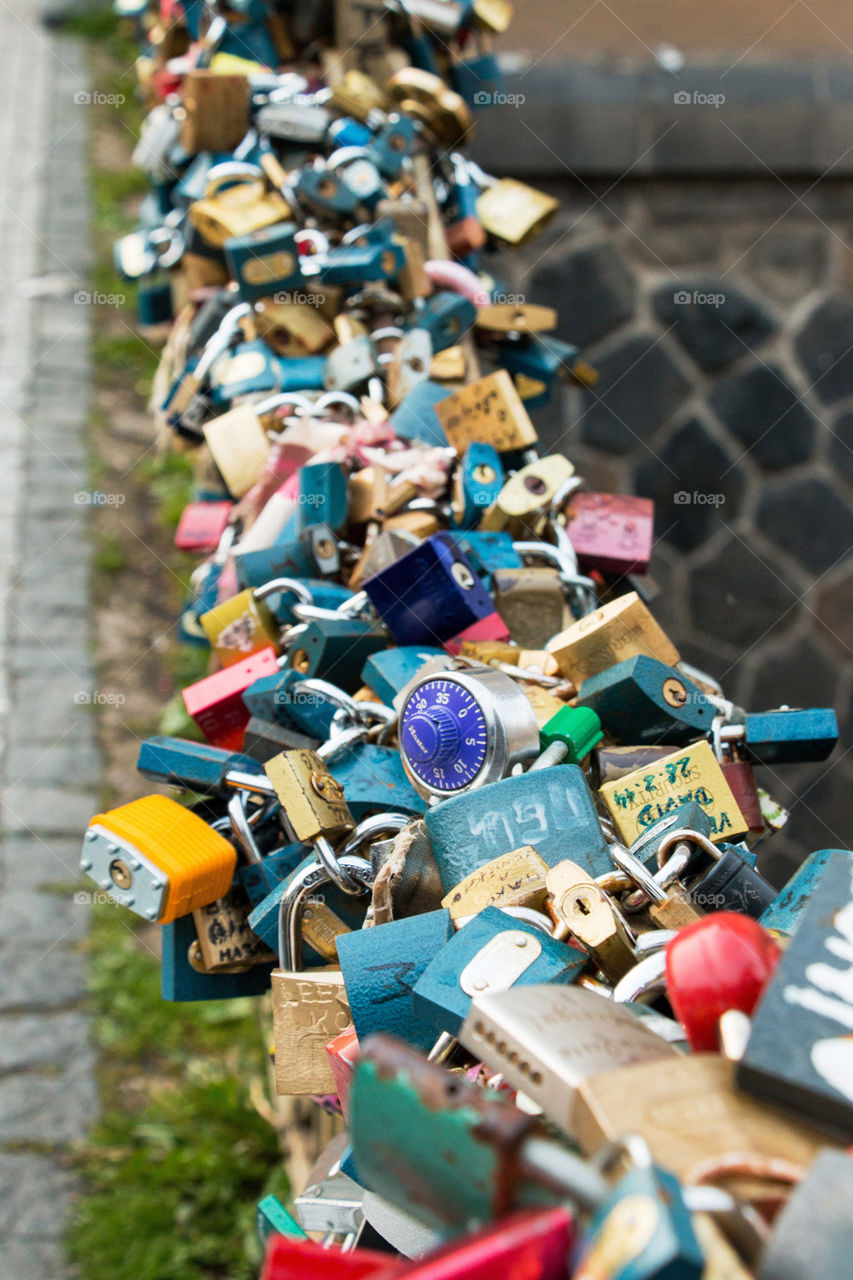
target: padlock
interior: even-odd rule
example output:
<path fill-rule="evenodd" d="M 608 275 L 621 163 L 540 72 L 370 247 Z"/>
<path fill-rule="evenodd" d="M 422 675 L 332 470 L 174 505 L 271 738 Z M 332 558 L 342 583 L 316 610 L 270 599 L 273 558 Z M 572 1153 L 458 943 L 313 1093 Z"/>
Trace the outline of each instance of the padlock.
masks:
<path fill-rule="evenodd" d="M 582 618 L 550 641 L 547 647 L 554 655 L 562 673 L 569 677 L 578 688 L 583 681 L 635 656 L 645 655 L 673 668 L 680 660 L 680 654 L 655 620 L 636 592 L 629 592 Z"/>
<path fill-rule="evenodd" d="M 566 528 L 578 557 L 579 566 L 586 571 L 596 569 L 601 573 L 621 576 L 646 572 L 653 545 L 654 504 L 650 499 L 596 492 L 582 491 L 573 495 L 566 509 Z"/>
<path fill-rule="evenodd" d="M 406 67 L 389 78 L 387 88 L 392 100 L 401 112 L 419 122 L 441 148 L 453 148 L 469 135 L 473 125 L 470 109 L 461 97 L 446 86 L 438 76 L 415 67 Z"/>
<path fill-rule="evenodd" d="M 272 1235 L 268 1242 L 260 1280 L 312 1280 L 323 1280 L 333 1274 L 337 1280 L 363 1280 L 370 1276 L 379 1276 L 381 1272 L 388 1272 L 388 1253 L 362 1248 L 344 1250 L 327 1244 L 316 1243 L 309 1238 L 294 1239 L 284 1235 Z"/>
<path fill-rule="evenodd" d="M 240 885 L 233 885 L 227 893 L 213 902 L 194 909 L 192 913 L 197 935 L 202 966 L 207 973 L 233 970 L 274 960 L 274 956 L 253 932 L 248 922 L 250 906 L 247 896 Z"/>
<path fill-rule="evenodd" d="M 546 885 L 547 865 L 532 846 L 523 846 L 491 860 L 471 872 L 442 899 L 442 904 L 450 913 L 456 927 L 461 927 L 464 922 L 488 906 L 502 908 L 520 906 L 542 911 L 548 891 Z"/>
<path fill-rule="evenodd" d="M 683 928 L 667 945 L 665 956 L 666 993 L 675 1015 L 684 1027 L 691 1048 L 695 1051 L 716 1051 L 719 1046 L 718 1028 L 720 1019 L 728 1010 L 736 1009 L 748 1015 L 752 1014 L 777 967 L 783 953 L 766 930 L 745 916 L 723 911 Z"/>
<path fill-rule="evenodd" d="M 512 375 L 513 381 L 526 409 L 533 410 L 548 404 L 561 384 L 573 381 L 583 386 L 594 386 L 597 380 L 597 372 L 583 360 L 577 347 L 560 341 L 550 334 L 532 333 L 506 337 L 496 344 L 496 358 L 502 367 Z"/>
<path fill-rule="evenodd" d="M 477 215 L 477 201 L 479 190 L 472 180 L 464 157 L 457 153 L 450 156 L 453 173 L 453 182 L 449 192 L 448 203 L 450 209 L 446 232 L 448 247 L 455 257 L 465 259 L 476 254 L 486 243 L 486 233 Z"/>
<path fill-rule="evenodd" d="M 279 967 L 271 975 L 274 1025 L 276 1093 L 285 1095 L 331 1093 L 334 1084 L 325 1050 L 326 1044 L 347 1027 L 351 1021 L 341 970 L 332 968 L 302 971 L 298 968 L 301 951 L 301 919 L 307 897 L 331 879 L 318 861 L 311 873 L 294 882 L 293 893 L 282 898 L 279 910 Z M 361 858 L 342 858 L 341 867 L 350 878 L 357 877 L 361 891 L 365 891 L 371 880 L 370 865 Z"/>
<path fill-rule="evenodd" d="M 566 1205 L 518 1212 L 426 1253 L 418 1251 L 413 1261 L 400 1267 L 399 1272 L 393 1269 L 400 1264 L 392 1264 L 377 1275 L 377 1280 L 392 1280 L 397 1274 L 406 1280 L 488 1280 L 497 1276 L 526 1276 L 533 1280 L 566 1280 L 566 1262 L 571 1253 L 574 1230 L 573 1215 Z"/>
<path fill-rule="evenodd" d="M 676 880 L 663 887 L 639 860 L 626 847 L 614 842 L 610 847 L 611 856 L 618 869 L 628 875 L 649 899 L 649 915 L 653 923 L 658 929 L 675 930 L 685 927 L 702 918 L 702 908 L 696 905 Z"/>
<path fill-rule="evenodd" d="M 539 730 L 541 753 L 530 766 L 530 770 L 537 770 L 565 762 L 580 765 L 603 737 L 601 722 L 596 713 L 589 708 L 580 706 L 562 706 Z"/>
<path fill-rule="evenodd" d="M 372 605 L 398 644 L 413 645 L 426 643 L 436 645 L 456 635 L 474 622 L 494 614 L 494 605 L 466 558 L 446 534 L 436 534 L 403 555 L 387 568 L 366 579 L 363 585 Z"/>
<path fill-rule="evenodd" d="M 853 1129 L 853 1105 L 850 1088 L 850 1031 L 853 1026 L 853 1002 L 850 979 L 853 932 L 853 865 L 848 855 L 838 854 L 826 865 L 798 927 L 755 1014 L 746 1048 L 735 1069 L 738 1086 L 753 1096 L 850 1140 Z M 780 1028 L 784 1028 L 785 1053 L 780 1052 Z"/>
<path fill-rule="evenodd" d="M 459 546 L 485 584 L 489 589 L 494 573 L 504 569 L 520 569 L 524 562 L 513 544 L 512 536 L 503 532 L 485 532 L 478 530 L 449 534 L 455 544 Z"/>
<path fill-rule="evenodd" d="M 525 184 L 509 178 L 501 178 L 486 188 L 477 200 L 477 215 L 487 232 L 501 242 L 514 246 L 521 246 L 541 232 L 559 208 L 559 201 Z"/>
<path fill-rule="evenodd" d="M 301 301 L 289 301 L 282 297 L 274 296 L 259 299 L 255 305 L 254 320 L 257 332 L 278 355 L 296 357 L 315 355 L 326 349 L 334 341 L 334 330 L 325 317 L 316 307 Z"/>
<path fill-rule="evenodd" d="M 326 286 L 344 286 L 375 282 L 394 282 L 406 267 L 406 254 L 403 246 L 388 238 L 364 237 L 361 243 L 359 238 L 329 250 L 316 258 L 316 280 Z"/>
<path fill-rule="evenodd" d="M 188 211 L 189 221 L 208 243 L 222 249 L 228 239 L 247 234 L 286 220 L 291 214 L 291 209 L 279 193 L 267 191 L 265 181 L 259 170 L 251 174 L 234 173 L 227 164 L 210 170 L 205 196 L 191 205 Z"/>
<path fill-rule="evenodd" d="M 393 180 L 399 177 L 407 160 L 414 151 L 418 135 L 414 121 L 404 116 L 392 115 L 369 140 L 362 144 L 367 146 L 371 158 L 386 179 Z M 382 216 L 384 210 L 380 209 L 377 215 Z"/>
<path fill-rule="evenodd" d="M 504 469 L 497 450 L 491 445 L 484 442 L 474 442 L 468 446 L 456 473 L 455 496 L 459 525 L 465 529 L 472 529 L 478 525 L 484 511 L 494 503 L 504 483 Z"/>
<path fill-rule="evenodd" d="M 758 1271 L 758 1280 L 828 1280 L 845 1275 L 849 1269 L 853 1237 L 849 1209 L 853 1188 L 853 1161 L 848 1153 L 825 1150 L 819 1153 L 800 1183 L 794 1187 L 787 1202 L 774 1221 L 770 1237 L 762 1254 Z"/>
<path fill-rule="evenodd" d="M 547 871 L 546 881 L 550 911 L 571 937 L 593 960 L 608 981 L 617 982 L 636 963 L 635 939 L 626 921 L 616 906 L 583 868 L 565 859 Z"/>
<path fill-rule="evenodd" d="M 201 423 L 210 406 L 201 389 L 207 385 L 212 367 L 222 354 L 227 351 L 239 331 L 240 323 L 250 311 L 249 304 L 241 303 L 229 308 L 221 318 L 214 310 L 217 325 L 199 353 L 193 353 L 182 366 L 178 375 L 170 384 L 168 392 L 161 405 L 161 411 L 165 416 L 169 426 L 179 434 L 197 443 L 202 436 Z"/>
<path fill-rule="evenodd" d="M 209 640 L 212 650 L 224 668 L 230 666 L 271 646 L 277 653 L 280 648 L 280 628 L 266 603 L 266 597 L 278 593 L 281 583 L 289 584 L 289 578 L 270 582 L 261 587 L 243 591 L 219 604 L 199 617 L 199 621 Z"/>
<path fill-rule="evenodd" d="M 741 855 L 735 847 L 724 843 L 714 845 L 708 837 L 698 836 L 693 843 L 713 860 L 711 867 L 689 886 L 688 893 L 691 901 L 704 910 L 739 912 L 757 920 L 776 897 L 776 891 Z M 665 837 L 661 847 L 662 854 L 678 840 L 679 832 L 672 832 Z"/>
<path fill-rule="evenodd" d="M 301 968 L 308 970 L 337 963 L 336 943 L 339 936 L 360 928 L 364 918 L 364 904 L 362 900 L 331 885 L 320 894 L 310 894 L 303 911 L 301 929 L 302 946 L 298 959 Z M 274 950 L 278 944 L 278 923 L 282 900 L 294 893 L 305 877 L 313 878 L 316 856 L 307 845 L 289 845 L 281 867 L 284 873 L 253 906 L 249 916 L 249 925 L 259 939 Z M 266 858 L 255 866 L 263 868 L 270 858 Z"/>
<path fill-rule="evenodd" d="M 361 672 L 363 665 L 371 656 L 386 648 L 388 641 L 387 635 L 368 622 L 342 616 L 313 619 L 304 624 L 304 628 L 294 640 L 287 656 L 287 667 L 310 678 L 319 678 L 334 684 L 348 693 L 354 693 L 363 682 Z"/>
<path fill-rule="evenodd" d="M 447 660 L 443 649 L 426 646 L 410 645 L 381 649 L 371 654 L 366 660 L 360 674 L 360 682 L 368 686 L 381 703 L 389 707 L 393 706 L 395 697 L 417 677 L 426 662 L 436 659 Z"/>
<path fill-rule="evenodd" d="M 326 389 L 353 393 L 364 387 L 378 371 L 373 344 L 368 336 L 356 338 L 334 349 L 327 358 L 324 373 L 324 385 Z"/>
<path fill-rule="evenodd" d="M 426 802 L 413 788 L 406 775 L 397 749 L 364 741 L 354 741 L 338 751 L 330 752 L 328 757 L 330 771 L 342 788 L 347 805 L 354 819 L 359 822 L 370 814 L 389 811 L 415 817 L 422 816 Z"/>
<path fill-rule="evenodd" d="M 231 278 L 236 281 L 239 297 L 248 302 L 254 302 L 261 298 L 300 290 L 305 284 L 300 267 L 299 252 L 296 239 L 297 224 L 282 222 L 254 230 L 244 235 L 230 237 L 224 241 L 223 248 Z"/>
<path fill-rule="evenodd" d="M 231 151 L 240 143 L 249 129 L 250 91 L 248 78 L 244 75 L 226 75 L 197 66 L 184 76 L 181 87 L 180 142 L 184 150 L 190 154 L 209 151 Z"/>
<path fill-rule="evenodd" d="M 830 755 L 838 740 L 838 726 L 835 712 L 830 708 L 815 708 L 807 710 L 782 708 L 774 711 L 746 714 L 742 725 L 724 725 L 720 733 L 721 743 L 734 742 L 753 763 L 770 765 L 824 760 Z"/>
<path fill-rule="evenodd" d="M 625 1146 L 632 1155 L 641 1146 L 641 1158 L 620 1178 L 591 1221 L 573 1265 L 574 1280 L 592 1280 L 604 1274 L 613 1280 L 662 1280 L 676 1276 L 681 1280 L 697 1280 L 706 1275 L 704 1253 L 697 1238 L 684 1194 L 677 1178 L 653 1163 L 646 1145 L 628 1141 Z"/>
<path fill-rule="evenodd" d="M 117 902 L 148 921 L 168 923 L 222 897 L 231 886 L 237 861 L 235 847 L 192 811 L 165 796 L 151 795 L 92 818 L 84 839 L 80 868 Z"/>
<path fill-rule="evenodd" d="M 237 879 L 243 888 L 253 908 L 257 907 L 272 892 L 281 884 L 288 879 L 308 855 L 308 847 L 298 843 L 292 843 L 266 854 L 260 861 L 248 863 L 237 868 Z M 261 939 L 269 945 L 275 945 L 274 929 Z M 249 925 L 256 932 L 250 918 Z"/>
<path fill-rule="evenodd" d="M 548 640 L 563 627 L 567 613 L 565 597 L 561 575 L 556 569 L 525 566 L 521 569 L 501 570 L 494 575 L 492 586 L 496 608 L 515 642 L 526 649 L 541 649 Z"/>
<path fill-rule="evenodd" d="M 673 753 L 645 769 L 639 769 L 600 787 L 599 793 L 608 809 L 621 839 L 631 845 L 643 831 L 681 805 L 694 800 L 704 809 L 711 823 L 710 839 L 715 842 L 736 839 L 746 833 L 746 824 L 708 743 L 702 740 L 689 747 Z"/>
<path fill-rule="evenodd" d="M 578 706 L 594 710 L 607 734 L 625 743 L 641 743 L 645 742 L 683 744 L 711 731 L 717 708 L 692 681 L 675 669 L 647 655 L 639 654 L 584 679 L 578 693 Z"/>
<path fill-rule="evenodd" d="M 338 940 L 338 956 L 354 1025 L 360 1041 L 377 1032 L 392 1034 L 426 1052 L 437 1039 L 433 1025 L 424 1022 L 413 1008 L 412 993 L 414 986 L 438 950 L 445 945 L 453 933 L 453 923 L 449 911 L 442 909 L 342 935 Z"/>
<path fill-rule="evenodd" d="M 543 511 L 574 472 L 574 466 L 561 455 L 552 455 L 528 464 L 516 472 L 505 484 L 492 506 L 484 512 L 480 527 L 487 531 L 508 531 L 515 540 L 539 533 L 542 523 Z"/>
<path fill-rule="evenodd" d="M 560 764 L 544 771 L 510 777 L 444 801 L 427 810 L 425 821 L 444 890 L 448 892 L 478 866 L 512 849 L 530 844 L 550 867 L 569 855 L 594 877 L 612 871 L 612 864 L 590 792 L 580 767 Z"/>
<path fill-rule="evenodd" d="M 298 471 L 300 522 L 303 528 L 313 524 L 326 523 L 336 532 L 343 527 L 347 516 L 347 481 L 345 473 L 339 464 L 334 462 L 307 463 Z"/>
<path fill-rule="evenodd" d="M 308 206 L 311 210 L 320 214 L 330 215 L 336 218 L 354 216 L 359 204 L 359 196 L 345 184 L 342 177 L 326 166 L 313 168 L 305 166 L 300 170 L 293 187 L 295 193 L 299 202 Z"/>
<path fill-rule="evenodd" d="M 630 846 L 631 853 L 654 870 L 661 868 L 664 860 L 659 851 L 669 834 L 679 830 L 704 837 L 710 837 L 713 827 L 712 820 L 699 802 L 694 799 L 676 807 L 643 829 Z M 656 759 L 665 759 L 666 755 L 660 755 Z"/>
<path fill-rule="evenodd" d="M 537 750 L 538 730 L 533 710 L 523 692 L 509 676 L 485 666 L 464 671 L 422 675 L 405 692 L 399 716 L 400 753 L 405 771 L 420 795 L 440 799 L 487 785 L 507 776 L 516 766 L 530 760 Z"/>
<path fill-rule="evenodd" d="M 227 750 L 241 750 L 245 727 L 250 717 L 250 712 L 240 696 L 262 677 L 278 674 L 278 667 L 274 649 L 269 647 L 188 686 L 181 693 L 187 713 L 194 719 L 209 743 Z"/>
<path fill-rule="evenodd" d="M 269 988 L 273 964 L 260 964 L 236 971 L 207 972 L 202 965 L 194 918 L 190 913 L 162 926 L 161 939 L 161 999 L 170 1002 L 189 1002 L 240 998 L 265 995 Z"/>
<path fill-rule="evenodd" d="M 811 853 L 782 888 L 774 900 L 761 914 L 758 921 L 764 928 L 774 933 L 790 937 L 795 933 L 826 868 L 836 855 L 843 854 L 853 859 L 853 852 L 839 849 L 824 849 Z"/>
<path fill-rule="evenodd" d="M 466 338 L 473 328 L 476 320 L 476 307 L 460 293 L 438 289 L 427 298 L 419 298 L 415 318 L 417 326 L 428 333 L 434 353 L 439 353 L 456 346 Z"/>
<path fill-rule="evenodd" d="M 216 360 L 211 368 L 211 402 L 218 407 L 236 398 L 260 393 L 279 394 L 290 392 L 320 391 L 323 387 L 325 357 L 308 355 L 297 359 L 276 356 L 263 341 L 256 339 L 239 345 Z"/>
<path fill-rule="evenodd" d="M 536 444 L 538 436 L 508 373 L 502 370 L 480 379 L 444 397 L 434 408 L 449 443 L 461 454 L 471 443 L 480 442 L 489 444 L 500 453 L 526 449 Z"/>
<path fill-rule="evenodd" d="M 226 529 L 233 506 L 230 501 L 198 501 L 187 504 L 182 513 L 175 531 L 174 544 L 177 549 L 188 552 L 205 553 L 215 551 Z"/>
<path fill-rule="evenodd" d="M 263 772 L 254 760 L 247 755 L 176 737 L 156 735 L 141 742 L 136 766 L 139 773 L 149 779 L 202 794 L 220 794 L 228 789 L 227 776 L 235 771 L 263 776 Z"/>
<path fill-rule="evenodd" d="M 280 753 L 264 764 L 264 769 L 282 805 L 287 824 L 293 839 L 311 845 L 332 882 L 346 892 L 357 893 L 357 887 L 346 874 L 340 872 L 337 859 L 328 841 L 351 831 L 355 823 L 345 801 L 343 790 L 318 754 L 312 751 L 299 749 Z"/>
<path fill-rule="evenodd" d="M 261 420 L 265 401 L 256 407 L 242 404 L 207 422 L 204 427 L 204 438 L 220 473 L 234 497 L 242 497 L 260 477 L 269 458 L 270 442 Z M 278 402 L 278 397 L 269 397 L 270 401 Z"/>

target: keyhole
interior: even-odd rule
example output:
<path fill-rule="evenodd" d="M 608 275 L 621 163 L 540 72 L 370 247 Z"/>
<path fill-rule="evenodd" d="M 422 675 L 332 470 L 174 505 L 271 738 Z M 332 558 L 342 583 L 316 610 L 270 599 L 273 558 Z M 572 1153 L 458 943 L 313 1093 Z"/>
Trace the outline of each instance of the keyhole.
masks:
<path fill-rule="evenodd" d="M 592 910 L 587 896 L 583 895 L 578 895 L 573 901 L 573 906 L 576 912 L 584 916 L 589 916 Z"/>

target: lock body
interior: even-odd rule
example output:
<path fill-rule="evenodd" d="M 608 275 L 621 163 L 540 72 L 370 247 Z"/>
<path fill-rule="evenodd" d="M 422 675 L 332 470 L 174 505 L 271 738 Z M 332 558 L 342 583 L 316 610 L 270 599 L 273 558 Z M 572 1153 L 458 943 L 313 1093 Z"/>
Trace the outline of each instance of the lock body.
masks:
<path fill-rule="evenodd" d="M 364 588 L 375 610 L 399 645 L 440 644 L 493 613 L 494 605 L 467 559 L 445 534 L 436 534 L 402 556 L 395 563 L 364 581 Z"/>

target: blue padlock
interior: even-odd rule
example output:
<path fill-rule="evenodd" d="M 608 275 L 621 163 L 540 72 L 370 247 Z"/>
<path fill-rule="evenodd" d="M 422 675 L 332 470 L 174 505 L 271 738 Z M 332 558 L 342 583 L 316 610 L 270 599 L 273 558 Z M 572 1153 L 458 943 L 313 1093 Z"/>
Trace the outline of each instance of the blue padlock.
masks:
<path fill-rule="evenodd" d="M 686 745 L 700 735 L 711 731 L 717 709 L 693 682 L 677 670 L 647 655 L 636 655 L 584 680 L 580 688 L 577 705 L 595 710 L 606 733 L 627 744 L 659 743 Z"/>
<path fill-rule="evenodd" d="M 402 246 L 387 239 L 379 242 L 352 243 L 335 248 L 317 257 L 317 278 L 321 283 L 331 286 L 357 285 L 367 282 L 394 281 L 405 266 L 405 253 Z"/>
<path fill-rule="evenodd" d="M 504 81 L 497 58 L 491 53 L 486 53 L 451 64 L 451 83 L 455 91 L 475 110 L 490 106 L 495 100 L 495 96 L 501 92 Z"/>
<path fill-rule="evenodd" d="M 430 658 L 446 658 L 446 651 L 435 647 L 414 645 L 386 648 L 370 655 L 362 668 L 361 679 L 384 705 L 392 707 L 396 697 L 417 674 Z"/>
<path fill-rule="evenodd" d="M 239 296 L 247 302 L 254 302 L 262 298 L 299 289 L 304 285 L 296 240 L 297 226 L 292 223 L 279 223 L 239 236 L 228 238 L 224 244 L 224 252 L 230 275 L 237 282 Z"/>
<path fill-rule="evenodd" d="M 412 993 L 414 1013 L 438 1033 L 457 1034 L 468 1013 L 473 996 L 508 990 L 510 986 L 549 983 L 573 983 L 588 963 L 587 955 L 563 942 L 558 941 L 531 924 L 497 908 L 486 907 L 456 933 L 431 960 L 415 984 Z"/>
<path fill-rule="evenodd" d="M 453 924 L 449 911 L 442 909 L 342 935 L 337 941 L 337 951 L 356 1032 L 360 1040 L 379 1032 L 391 1034 L 424 1051 L 431 1048 L 436 1039 L 435 1030 L 413 1011 L 412 989 L 435 955 L 453 935 Z"/>
<path fill-rule="evenodd" d="M 366 147 L 373 141 L 373 133 L 367 125 L 351 117 L 341 117 L 331 122 L 327 131 L 327 138 L 334 147 Z"/>
<path fill-rule="evenodd" d="M 834 849 L 822 849 L 809 855 L 779 892 L 774 900 L 759 917 L 759 923 L 765 928 L 789 936 L 793 936 L 808 905 L 812 895 L 820 881 L 828 864 L 837 855 L 844 853 L 849 858 L 853 858 L 853 851 Z"/>
<path fill-rule="evenodd" d="M 275 965 L 271 963 L 254 965 L 244 972 L 226 972 L 206 973 L 194 967 L 190 960 L 191 950 L 197 948 L 197 935 L 193 917 L 191 913 L 162 926 L 161 975 L 161 995 L 163 1000 L 171 1002 L 188 1002 L 223 999 L 231 999 L 265 994 L 270 988 L 270 977 Z"/>
<path fill-rule="evenodd" d="M 386 568 L 366 580 L 363 586 L 374 608 L 388 627 L 397 643 L 403 645 L 431 644 L 436 645 L 455 636 L 477 621 L 494 614 L 494 604 L 467 559 L 446 534 L 434 534 Z"/>
<path fill-rule="evenodd" d="M 416 325 L 427 330 L 432 341 L 434 353 L 458 344 L 472 330 L 476 322 L 477 314 L 476 306 L 460 294 L 444 290 L 438 290 L 422 302 L 414 313 L 414 320 Z"/>
<path fill-rule="evenodd" d="M 415 121 L 408 116 L 393 116 L 383 124 L 368 148 L 370 157 L 383 176 L 390 180 L 398 178 L 402 171 L 406 160 L 413 153 L 418 135 Z"/>
<path fill-rule="evenodd" d="M 254 759 L 241 753 L 228 751 L 206 743 L 199 743 L 180 738 L 157 735 L 144 740 L 141 744 L 136 769 L 146 778 L 205 794 L 219 793 L 226 785 L 226 775 L 235 770 L 264 777 L 263 769 Z"/>
<path fill-rule="evenodd" d="M 504 532 L 484 532 L 467 530 L 461 533 L 452 531 L 449 535 L 465 555 L 474 568 L 484 581 L 484 585 L 489 588 L 493 574 L 504 569 L 519 569 L 523 567 L 523 560 L 515 548 L 511 535 Z"/>
<path fill-rule="evenodd" d="M 567 858 L 579 864 L 594 877 L 614 870 L 606 842 L 584 773 L 579 766 L 566 764 L 503 779 L 441 802 L 426 811 L 425 821 L 444 892 L 449 892 L 469 874 L 490 860 L 525 845 L 531 845 L 550 867 Z"/>
<path fill-rule="evenodd" d="M 446 435 L 434 410 L 434 405 L 447 398 L 452 393 L 452 388 L 426 378 L 416 383 L 391 415 L 390 420 L 398 436 L 408 439 L 417 439 L 426 444 L 446 448 L 448 444 Z"/>
<path fill-rule="evenodd" d="M 299 488 L 298 495 L 300 525 L 303 529 L 313 524 L 326 523 L 335 531 L 340 530 L 346 521 L 347 511 L 347 481 L 342 467 L 336 462 L 308 463 L 300 468 L 298 475 Z"/>
<path fill-rule="evenodd" d="M 387 636 L 371 624 L 357 619 L 343 617 L 311 619 L 288 652 L 286 669 L 295 670 L 307 677 L 323 679 L 350 693 L 356 692 L 361 684 L 361 667 L 370 655 L 386 647 L 388 642 Z"/>
<path fill-rule="evenodd" d="M 839 733 L 837 720 L 834 710 L 830 708 L 794 709 L 783 708 L 766 712 L 748 713 L 744 716 L 743 735 L 738 741 L 747 757 L 755 763 L 766 765 L 826 760 L 837 743 Z"/>
<path fill-rule="evenodd" d="M 305 845 L 294 843 L 269 853 L 258 862 L 248 863 L 237 868 L 236 876 L 253 907 L 257 906 L 303 862 L 309 851 Z"/>
<path fill-rule="evenodd" d="M 474 529 L 479 523 L 484 513 L 496 500 L 505 482 L 505 472 L 500 456 L 494 447 L 484 442 L 473 442 L 466 451 L 459 469 L 458 491 L 461 499 L 462 514 L 458 524 L 465 529 Z"/>
<path fill-rule="evenodd" d="M 392 811 L 415 817 L 422 816 L 427 803 L 413 788 L 406 775 L 397 749 L 366 742 L 354 744 L 329 760 L 328 767 L 333 776 L 343 787 L 345 801 L 356 822 L 373 813 Z"/>
<path fill-rule="evenodd" d="M 340 176 L 330 169 L 304 166 L 299 172 L 294 185 L 294 190 L 300 203 L 304 203 L 315 211 L 340 217 L 351 216 L 356 213 L 359 203 L 358 196 L 345 185 Z"/>
<path fill-rule="evenodd" d="M 309 547 L 297 540 L 243 553 L 234 557 L 238 584 L 243 589 L 260 587 L 274 579 L 283 577 L 308 579 L 317 569 Z"/>
<path fill-rule="evenodd" d="M 302 674 L 290 668 L 278 673 L 258 679 L 242 694 L 242 700 L 249 713 L 293 728 L 323 742 L 329 737 L 332 719 L 338 708 L 335 703 L 309 690 L 301 690 L 306 678 Z"/>

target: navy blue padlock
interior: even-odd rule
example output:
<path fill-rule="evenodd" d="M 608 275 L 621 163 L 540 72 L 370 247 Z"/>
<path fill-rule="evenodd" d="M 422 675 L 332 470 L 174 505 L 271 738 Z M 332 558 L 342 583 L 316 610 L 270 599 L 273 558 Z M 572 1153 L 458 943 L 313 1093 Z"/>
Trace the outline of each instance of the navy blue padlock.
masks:
<path fill-rule="evenodd" d="M 531 845 L 550 867 L 567 858 L 579 864 L 594 877 L 612 871 L 613 865 L 585 776 L 579 765 L 564 764 L 503 779 L 445 800 L 426 810 L 425 822 L 444 891 L 449 892 L 469 874 L 487 862 L 523 845 Z"/>
<path fill-rule="evenodd" d="M 413 645 L 427 643 L 436 646 L 458 634 L 474 623 L 495 613 L 494 604 L 468 560 L 446 534 L 434 534 L 388 567 L 364 581 L 364 588 L 374 608 L 399 645 Z"/>
<path fill-rule="evenodd" d="M 430 658 L 446 658 L 446 650 L 424 645 L 397 646 L 380 650 L 369 657 L 362 668 L 361 681 L 370 688 L 380 702 L 391 708 L 396 697 L 415 677 Z"/>
<path fill-rule="evenodd" d="M 584 680 L 579 691 L 578 705 L 595 710 L 606 733 L 627 744 L 660 743 L 684 745 L 711 731 L 717 709 L 697 686 L 679 671 L 647 655 L 636 655 Z"/>
<path fill-rule="evenodd" d="M 438 1033 L 457 1035 L 475 997 L 507 990 L 512 986 L 551 983 L 569 984 L 574 982 L 588 963 L 587 955 L 564 942 L 558 941 L 532 924 L 498 908 L 487 907 L 461 928 L 432 959 L 416 983 L 412 992 L 414 1012 Z"/>
<path fill-rule="evenodd" d="M 391 1034 L 424 1051 L 429 1050 L 437 1039 L 433 1023 L 426 1023 L 414 1012 L 412 994 L 413 988 L 436 954 L 454 934 L 453 925 L 449 910 L 441 909 L 341 935 L 337 941 L 337 952 L 355 1029 L 360 1041 L 375 1033 Z"/>

